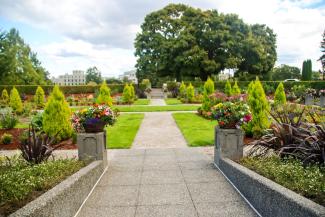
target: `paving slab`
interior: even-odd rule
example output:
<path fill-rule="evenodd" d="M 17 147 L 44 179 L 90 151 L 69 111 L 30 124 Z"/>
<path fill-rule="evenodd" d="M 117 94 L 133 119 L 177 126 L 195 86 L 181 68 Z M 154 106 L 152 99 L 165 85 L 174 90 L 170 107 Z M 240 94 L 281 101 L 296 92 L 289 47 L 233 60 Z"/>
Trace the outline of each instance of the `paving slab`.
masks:
<path fill-rule="evenodd" d="M 164 99 L 152 98 L 150 100 L 150 104 L 148 105 L 153 106 L 165 106 L 166 104 Z"/>
<path fill-rule="evenodd" d="M 172 116 L 172 113 L 168 112 L 153 112 L 149 113 L 145 113 L 145 116 L 135 138 L 132 145 L 132 149 L 153 148 L 183 148 L 187 147 L 187 143 L 182 134 L 177 126 L 175 121 Z"/>
<path fill-rule="evenodd" d="M 103 216 L 118 217 L 123 216 L 127 217 L 131 216 L 142 217 L 188 217 L 229 216 L 242 216 L 246 217 L 255 216 L 255 214 L 242 198 L 226 180 L 219 171 L 212 166 L 212 160 L 203 153 L 196 149 L 186 148 L 177 148 L 163 149 L 144 149 L 118 150 L 110 151 L 108 159 L 108 169 L 78 214 L 77 217 L 90 216 Z"/>

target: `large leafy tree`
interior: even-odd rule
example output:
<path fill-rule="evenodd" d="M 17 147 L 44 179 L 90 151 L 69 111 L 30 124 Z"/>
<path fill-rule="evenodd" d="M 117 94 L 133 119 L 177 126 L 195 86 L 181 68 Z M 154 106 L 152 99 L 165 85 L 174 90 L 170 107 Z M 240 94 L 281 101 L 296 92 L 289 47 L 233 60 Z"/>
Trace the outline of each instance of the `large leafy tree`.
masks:
<path fill-rule="evenodd" d="M 190 78 L 199 77 L 203 80 L 227 68 L 235 69 L 240 72 L 247 72 L 257 75 L 263 75 L 269 72 L 273 68 L 276 58 L 276 37 L 272 30 L 264 25 L 246 25 L 237 15 L 231 14 L 220 14 L 215 10 L 209 10 L 205 11 L 180 4 L 170 4 L 162 9 L 151 13 L 146 16 L 144 22 L 141 26 L 141 32 L 136 36 L 135 45 L 136 50 L 135 54 L 138 58 L 136 67 L 138 79 L 148 78 L 152 81 L 158 77 L 166 77 L 175 78 L 179 81 L 185 78 Z"/>
<path fill-rule="evenodd" d="M 95 67 L 88 68 L 86 72 L 86 82 L 87 84 L 92 81 L 92 82 L 96 82 L 98 84 L 102 83 L 102 78 L 101 73 L 97 68 L 97 67 L 93 66 Z"/>
<path fill-rule="evenodd" d="M 46 84 L 50 82 L 48 78 L 48 73 L 45 68 L 41 66 L 41 62 L 37 58 L 36 53 L 32 52 L 30 48 L 24 41 L 20 36 L 18 31 L 16 29 L 12 29 L 8 32 L 0 31 L 0 84 Z"/>
<path fill-rule="evenodd" d="M 322 69 L 321 71 L 323 75 L 323 79 L 324 81 L 325 69 L 325 29 L 322 36 L 323 37 L 321 43 L 321 50 L 322 54 L 319 60 L 319 62 L 320 60 L 322 65 Z"/>
<path fill-rule="evenodd" d="M 280 66 L 274 68 L 272 72 L 272 80 L 279 80 L 281 81 L 287 79 L 301 79 L 301 73 L 299 68 L 297 67 L 286 65 L 284 64 Z"/>

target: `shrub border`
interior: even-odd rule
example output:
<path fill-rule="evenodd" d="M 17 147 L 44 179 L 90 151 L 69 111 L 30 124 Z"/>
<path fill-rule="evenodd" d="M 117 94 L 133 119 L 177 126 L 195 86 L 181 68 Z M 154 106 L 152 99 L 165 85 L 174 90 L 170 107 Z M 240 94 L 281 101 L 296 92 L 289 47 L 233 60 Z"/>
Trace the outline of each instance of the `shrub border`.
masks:
<path fill-rule="evenodd" d="M 325 216 L 325 207 L 322 206 L 290 190 L 258 174 L 235 162 L 229 159 L 221 158 L 219 166 L 215 165 L 226 176 L 228 180 L 250 204 L 262 217 L 271 217 L 275 216 L 280 217 L 306 217 L 304 216 L 314 217 Z"/>
<path fill-rule="evenodd" d="M 72 175 L 62 182 L 40 196 L 9 216 L 12 217 L 32 216 L 39 217 L 46 217 L 50 216 L 55 217 L 69 217 L 74 216 L 97 181 L 104 171 L 105 170 L 104 161 L 94 161 L 87 166 L 81 169 L 77 172 Z"/>

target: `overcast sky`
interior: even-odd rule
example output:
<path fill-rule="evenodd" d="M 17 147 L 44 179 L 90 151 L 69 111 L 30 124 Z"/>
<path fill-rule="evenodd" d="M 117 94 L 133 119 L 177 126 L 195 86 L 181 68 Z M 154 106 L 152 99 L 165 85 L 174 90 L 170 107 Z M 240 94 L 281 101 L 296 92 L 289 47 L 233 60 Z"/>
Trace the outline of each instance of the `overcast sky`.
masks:
<path fill-rule="evenodd" d="M 13 27 L 17 28 L 24 39 L 38 55 L 43 64 L 49 71 L 52 76 L 69 73 L 74 69 L 86 70 L 89 66 L 97 66 L 102 72 L 104 76 L 116 76 L 125 71 L 133 69 L 136 62 L 133 44 L 135 37 L 146 14 L 164 7 L 170 3 L 182 3 L 203 9 L 216 9 L 220 12 L 227 13 L 236 13 L 247 23 L 252 24 L 256 23 L 265 24 L 272 28 L 277 35 L 277 48 L 278 60 L 276 65 L 287 64 L 301 67 L 303 60 L 308 58 L 312 60 L 314 70 L 320 69 L 320 63 L 316 60 L 321 56 L 320 43 L 325 26 L 325 0 L 283 0 L 199 0 L 174 1 L 130 0 L 0 0 L 0 28 L 5 31 Z"/>

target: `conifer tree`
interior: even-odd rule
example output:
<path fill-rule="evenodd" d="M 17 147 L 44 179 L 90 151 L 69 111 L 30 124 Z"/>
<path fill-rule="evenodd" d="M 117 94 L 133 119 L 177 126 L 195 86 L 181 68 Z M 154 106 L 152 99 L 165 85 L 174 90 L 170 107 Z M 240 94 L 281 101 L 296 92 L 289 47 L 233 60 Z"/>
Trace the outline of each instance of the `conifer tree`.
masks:
<path fill-rule="evenodd" d="M 23 105 L 18 91 L 14 86 L 10 93 L 10 100 L 9 105 L 13 110 L 15 112 L 18 114 L 22 113 L 23 109 Z"/>
<path fill-rule="evenodd" d="M 186 92 L 186 86 L 183 81 L 182 82 L 179 89 L 180 98 L 186 98 L 186 94 L 187 90 Z"/>
<path fill-rule="evenodd" d="M 206 95 L 209 95 L 213 93 L 214 93 L 214 84 L 213 80 L 209 77 L 205 83 L 204 86 L 204 92 L 208 94 Z"/>
<path fill-rule="evenodd" d="M 96 102 L 99 104 L 105 104 L 109 106 L 112 106 L 112 99 L 110 93 L 110 89 L 107 85 L 105 79 L 101 85 L 98 97 L 97 96 Z"/>
<path fill-rule="evenodd" d="M 302 80 L 304 81 L 308 81 L 312 80 L 312 63 L 310 59 L 307 60 L 306 59 L 303 63 L 302 70 Z"/>
<path fill-rule="evenodd" d="M 135 100 L 135 90 L 133 84 L 132 83 L 129 85 L 131 97 L 132 102 L 136 101 Z"/>
<path fill-rule="evenodd" d="M 132 104 L 131 103 L 133 102 L 132 98 L 131 87 L 126 83 L 124 87 L 123 92 L 122 99 L 124 103 Z"/>
<path fill-rule="evenodd" d="M 241 94 L 241 91 L 237 83 L 237 82 L 236 80 L 232 88 L 232 95 L 236 95 Z"/>
<path fill-rule="evenodd" d="M 3 89 L 1 97 L 1 99 L 4 105 L 8 106 L 10 98 L 9 97 L 8 93 L 6 89 Z"/>
<path fill-rule="evenodd" d="M 194 98 L 195 92 L 194 88 L 191 83 L 190 83 L 187 88 L 186 91 L 187 98 L 188 102 L 193 102 Z"/>
<path fill-rule="evenodd" d="M 284 87 L 282 82 L 280 82 L 275 92 L 274 101 L 275 105 L 282 105 L 286 104 L 286 93 L 285 95 Z"/>
<path fill-rule="evenodd" d="M 232 94 L 232 90 L 231 85 L 228 79 L 225 85 L 225 90 L 224 91 L 227 96 L 231 96 Z"/>
<path fill-rule="evenodd" d="M 44 91 L 41 86 L 38 86 L 35 94 L 34 100 L 36 104 L 37 108 L 41 109 L 44 108 L 45 104 L 45 95 Z"/>
<path fill-rule="evenodd" d="M 62 93 L 57 85 L 55 85 L 44 108 L 43 117 L 42 123 L 44 132 L 48 134 L 49 136 L 54 137 L 58 132 L 57 139 L 59 140 L 66 139 L 70 137 L 72 133 L 72 128 L 70 120 L 71 116 L 71 111 L 69 106 L 65 99 L 64 94 Z"/>
<path fill-rule="evenodd" d="M 258 136 L 262 135 L 264 130 L 270 127 L 270 122 L 268 118 L 269 105 L 262 85 L 258 78 L 256 78 L 256 80 L 251 82 L 249 85 L 248 90 L 248 102 L 250 109 L 251 110 L 253 119 L 252 120 L 252 129 L 254 136 Z"/>

